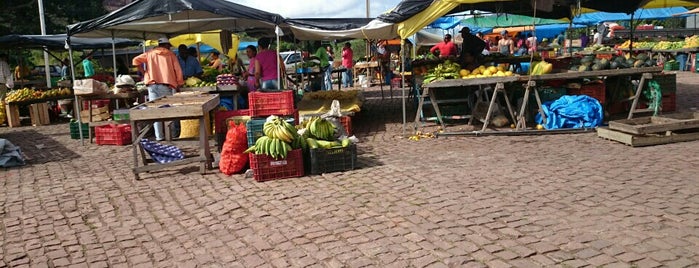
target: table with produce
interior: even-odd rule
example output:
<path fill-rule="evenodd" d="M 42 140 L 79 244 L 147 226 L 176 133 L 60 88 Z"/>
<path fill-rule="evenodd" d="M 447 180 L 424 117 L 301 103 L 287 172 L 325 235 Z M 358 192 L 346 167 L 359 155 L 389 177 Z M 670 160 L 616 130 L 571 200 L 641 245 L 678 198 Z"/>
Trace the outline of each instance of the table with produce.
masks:
<path fill-rule="evenodd" d="M 63 87 L 65 88 L 55 88 L 46 90 L 42 90 L 27 88 L 16 89 L 8 92 L 5 99 L 5 105 L 0 105 L 0 123 L 3 123 L 6 118 L 10 127 L 16 127 L 20 126 L 19 109 L 20 106 L 24 106 L 38 104 L 44 104 L 47 102 L 65 99 L 71 99 L 73 95 L 72 89 Z M 32 118 L 33 125 L 35 124 L 36 118 Z M 48 121 L 41 124 L 48 124 Z"/>

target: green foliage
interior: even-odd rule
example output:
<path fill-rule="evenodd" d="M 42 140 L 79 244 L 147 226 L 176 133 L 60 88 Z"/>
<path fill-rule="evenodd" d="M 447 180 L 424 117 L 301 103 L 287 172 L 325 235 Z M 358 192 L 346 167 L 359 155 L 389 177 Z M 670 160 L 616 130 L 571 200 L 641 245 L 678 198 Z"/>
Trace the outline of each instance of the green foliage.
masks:
<path fill-rule="evenodd" d="M 90 19 L 106 14 L 107 12 L 102 5 L 102 1 L 74 1 L 52 0 L 43 0 L 47 34 L 66 33 L 66 25 Z M 0 35 L 15 34 L 41 34 L 39 16 L 38 5 L 38 1 L 16 0 L 5 0 L 0 3 L 3 14 L 0 18 Z"/>

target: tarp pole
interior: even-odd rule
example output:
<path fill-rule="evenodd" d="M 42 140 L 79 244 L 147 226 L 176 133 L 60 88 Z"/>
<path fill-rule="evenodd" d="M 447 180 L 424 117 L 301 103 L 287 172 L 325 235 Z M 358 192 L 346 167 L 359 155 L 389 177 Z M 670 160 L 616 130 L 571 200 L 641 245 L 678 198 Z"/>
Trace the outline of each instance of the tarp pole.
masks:
<path fill-rule="evenodd" d="M 116 84 L 117 72 L 116 56 L 115 37 L 114 30 L 111 31 L 112 37 L 112 44 L 113 72 L 113 76 L 115 80 L 115 82 Z M 119 109 L 119 102 L 117 99 L 116 104 L 116 109 Z"/>
<path fill-rule="evenodd" d="M 276 43 L 277 67 L 277 80 L 279 89 L 283 89 L 283 87 L 281 81 L 281 63 L 279 59 L 280 57 L 280 32 L 281 30 L 278 25 L 276 26 L 275 27 Z"/>
<path fill-rule="evenodd" d="M 44 60 L 46 84 L 47 88 L 51 88 L 51 81 L 49 61 L 49 57 L 47 51 L 46 53 L 47 47 L 44 47 L 44 53 L 43 51 Z M 41 36 L 46 36 L 46 29 L 45 22 L 44 9 L 43 2 L 44 1 L 40 0 L 38 1 L 39 13 Z"/>
<path fill-rule="evenodd" d="M 405 62 L 406 58 L 405 45 L 405 39 L 401 39 L 401 65 L 400 72 L 401 70 L 401 75 L 402 109 L 402 118 L 403 122 L 402 131 L 402 136 L 405 136 L 406 121 L 406 105 L 405 82 Z"/>
<path fill-rule="evenodd" d="M 74 95 L 74 106 L 73 104 L 74 118 L 77 120 L 78 124 L 79 135 L 81 143 L 84 146 L 83 134 L 82 129 L 82 124 L 80 116 L 80 110 L 81 108 L 79 100 L 77 95 Z M 75 72 L 72 48 L 70 44 L 70 36 L 67 36 L 66 43 L 68 48 L 71 72 L 72 85 L 75 85 Z"/>

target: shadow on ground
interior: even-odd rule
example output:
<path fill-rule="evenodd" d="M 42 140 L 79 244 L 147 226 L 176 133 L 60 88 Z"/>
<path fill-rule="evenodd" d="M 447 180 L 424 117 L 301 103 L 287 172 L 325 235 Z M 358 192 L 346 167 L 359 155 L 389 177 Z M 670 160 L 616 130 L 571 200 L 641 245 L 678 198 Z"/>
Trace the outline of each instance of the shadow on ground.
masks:
<path fill-rule="evenodd" d="M 48 135 L 43 134 L 33 130 L 20 130 L 22 131 L 11 132 L 2 134 L 0 137 L 10 140 L 15 145 L 20 147 L 23 153 L 26 157 L 27 164 L 42 164 L 52 162 L 56 162 L 67 161 L 80 158 L 80 155 L 71 150 Z"/>

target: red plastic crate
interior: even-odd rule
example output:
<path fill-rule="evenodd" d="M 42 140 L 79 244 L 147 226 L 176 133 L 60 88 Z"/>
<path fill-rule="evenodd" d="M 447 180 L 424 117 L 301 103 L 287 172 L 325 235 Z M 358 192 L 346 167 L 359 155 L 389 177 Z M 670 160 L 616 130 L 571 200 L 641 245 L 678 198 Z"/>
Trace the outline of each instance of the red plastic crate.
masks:
<path fill-rule="evenodd" d="M 295 112 L 294 105 L 294 95 L 292 90 L 285 90 L 280 92 L 252 92 L 248 94 L 249 104 L 250 116 L 255 117 L 259 117 L 273 115 L 281 116 L 282 115 L 290 115 Z"/>
<path fill-rule="evenodd" d="M 250 166 L 254 174 L 253 176 L 255 180 L 259 182 L 273 180 L 288 178 L 300 177 L 304 175 L 304 168 L 302 151 L 300 148 L 289 152 L 286 158 L 276 160 L 269 156 L 262 154 L 250 154 Z"/>
<path fill-rule="evenodd" d="M 570 88 L 566 91 L 568 95 L 587 95 L 592 97 L 596 99 L 603 105 L 605 104 L 606 88 L 604 82 L 596 82 L 582 85 L 580 89 Z"/>
<path fill-rule="evenodd" d="M 105 99 L 101 100 L 92 100 L 92 108 L 98 108 L 108 106 L 110 105 L 110 100 L 108 99 Z M 90 101 L 84 100 L 83 101 L 83 107 L 82 105 L 83 110 L 88 110 L 90 106 Z"/>
<path fill-rule="evenodd" d="M 126 145 L 132 143 L 131 130 L 131 126 L 128 124 L 108 124 L 110 125 L 98 126 L 95 127 L 95 132 L 96 144 L 101 145 Z"/>

